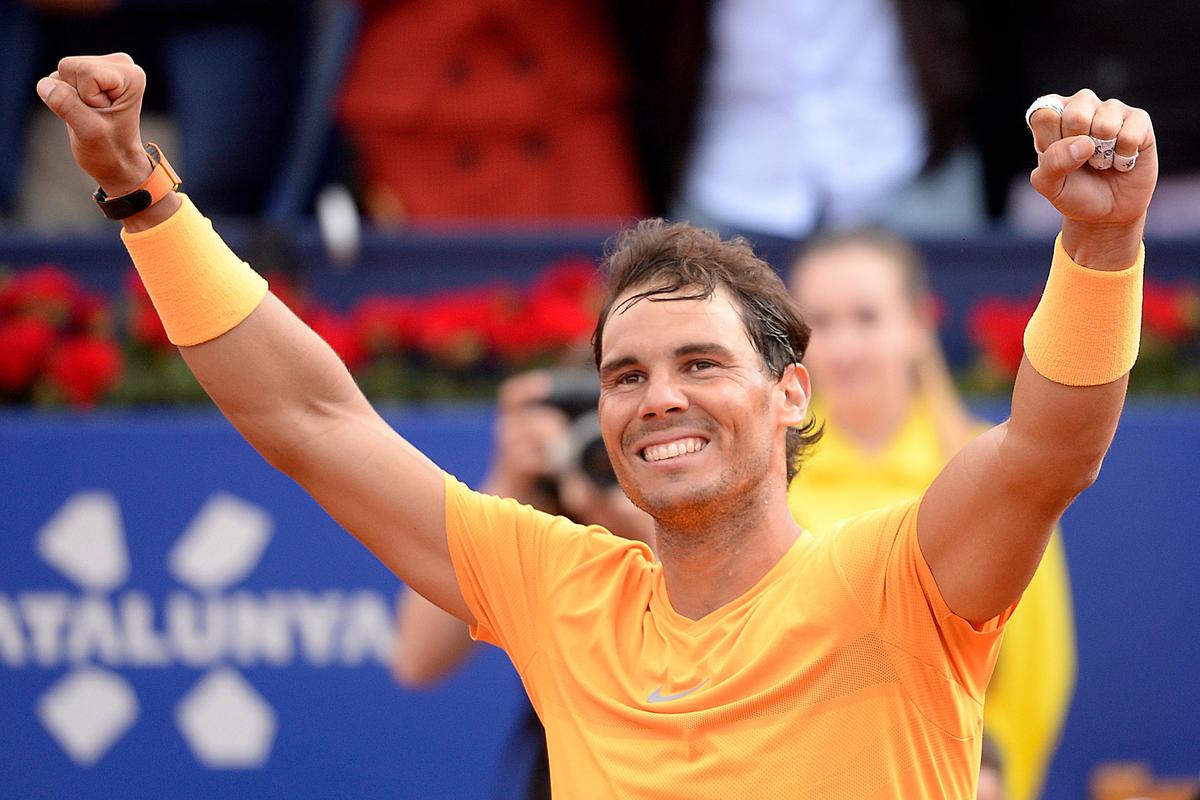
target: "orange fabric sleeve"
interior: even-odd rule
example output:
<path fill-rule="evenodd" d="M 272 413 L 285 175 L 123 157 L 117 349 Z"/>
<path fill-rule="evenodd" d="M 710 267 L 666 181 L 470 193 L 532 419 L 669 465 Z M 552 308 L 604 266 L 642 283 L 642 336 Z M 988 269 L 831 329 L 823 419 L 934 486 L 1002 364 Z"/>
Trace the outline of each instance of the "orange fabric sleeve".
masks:
<path fill-rule="evenodd" d="M 123 230 L 121 235 L 171 342 L 178 346 L 192 346 L 214 339 L 234 328 L 253 312 L 268 293 L 267 281 L 235 255 L 186 195 L 181 195 L 182 205 L 169 218 L 149 229 L 132 233 Z"/>
<path fill-rule="evenodd" d="M 835 555 L 840 569 L 868 619 L 893 652 L 893 662 L 911 699 L 934 724 L 959 725 L 962 717 L 941 698 L 952 697 L 954 703 L 973 705 L 981 712 L 984 695 L 1000 646 L 1003 630 L 1017 603 L 978 628 L 950 611 L 920 550 L 916 529 L 919 500 L 905 502 L 846 521 L 835 529 Z M 953 730 L 955 736 L 969 735 L 971 731 Z"/>
<path fill-rule="evenodd" d="M 622 539 L 597 526 L 583 527 L 563 517 L 550 515 L 510 499 L 503 499 L 474 491 L 449 474 L 445 478 L 445 514 L 449 551 L 462 595 L 477 622 L 470 627 L 472 637 L 497 645 L 506 651 L 520 671 L 537 650 L 548 619 L 553 615 L 550 596 L 569 571 L 593 559 L 618 555 L 625 550 L 644 550 L 648 561 L 653 561 L 645 544 Z"/>

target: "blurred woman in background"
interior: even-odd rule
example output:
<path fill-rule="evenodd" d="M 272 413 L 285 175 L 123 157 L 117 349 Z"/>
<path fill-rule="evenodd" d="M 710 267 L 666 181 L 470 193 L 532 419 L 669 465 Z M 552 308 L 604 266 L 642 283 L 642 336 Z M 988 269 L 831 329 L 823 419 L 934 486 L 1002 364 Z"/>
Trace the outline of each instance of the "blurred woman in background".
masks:
<path fill-rule="evenodd" d="M 813 379 L 815 416 L 826 424 L 824 438 L 792 482 L 788 502 L 799 524 L 817 534 L 829 530 L 836 521 L 922 494 L 951 456 L 988 425 L 971 417 L 955 391 L 937 338 L 935 309 L 919 254 L 905 240 L 882 231 L 862 230 L 816 238 L 795 260 L 789 276 L 790 290 L 813 333 L 805 361 Z M 985 703 L 984 729 L 996 743 L 1005 765 L 1005 790 L 1011 800 L 1036 798 L 1059 737 L 1074 686 L 1075 666 L 1074 624 L 1064 550 L 1057 530 L 1008 627 Z"/>

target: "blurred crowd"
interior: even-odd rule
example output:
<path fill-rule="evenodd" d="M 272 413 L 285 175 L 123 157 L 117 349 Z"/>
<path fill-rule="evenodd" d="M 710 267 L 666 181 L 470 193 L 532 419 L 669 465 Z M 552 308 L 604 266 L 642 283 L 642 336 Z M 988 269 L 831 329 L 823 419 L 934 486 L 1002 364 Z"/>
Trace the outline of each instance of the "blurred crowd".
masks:
<path fill-rule="evenodd" d="M 951 0 L 281 0 L 0 0 L 0 226 L 50 231 L 101 224 L 69 162 L 61 129 L 36 102 L 32 85 L 65 54 L 128 51 L 149 73 L 147 136 L 167 148 L 190 193 L 208 212 L 288 222 L 314 214 L 327 187 L 344 187 L 364 219 L 383 227 L 429 223 L 602 225 L 649 214 L 689 219 L 729 231 L 801 240 L 814 231 L 874 224 L 922 235 L 964 234 L 1001 224 L 1028 233 L 1053 230 L 1057 223 L 1025 185 L 1034 158 L 1021 116 L 1032 97 L 1086 86 L 1153 111 L 1165 170 L 1150 221 L 1157 233 L 1200 232 L 1200 130 L 1190 118 L 1200 90 L 1186 35 L 1200 23 L 1200 6 L 1179 0 L 1146 5 L 1125 0 L 1097 0 L 1085 7 L 1059 0 L 990 4 Z"/>

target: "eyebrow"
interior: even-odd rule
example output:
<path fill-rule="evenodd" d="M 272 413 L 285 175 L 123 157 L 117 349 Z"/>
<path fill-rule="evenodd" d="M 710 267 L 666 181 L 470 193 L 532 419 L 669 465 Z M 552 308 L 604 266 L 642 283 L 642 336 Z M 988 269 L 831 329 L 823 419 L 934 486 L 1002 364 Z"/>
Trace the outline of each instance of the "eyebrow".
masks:
<path fill-rule="evenodd" d="M 726 347 L 717 343 L 707 342 L 682 344 L 674 352 L 674 358 L 680 358 L 700 354 L 709 354 L 717 356 L 725 360 L 733 360 L 734 354 Z M 599 370 L 599 374 L 602 379 L 626 367 L 638 363 L 639 359 L 632 355 L 626 355 L 602 364 Z"/>

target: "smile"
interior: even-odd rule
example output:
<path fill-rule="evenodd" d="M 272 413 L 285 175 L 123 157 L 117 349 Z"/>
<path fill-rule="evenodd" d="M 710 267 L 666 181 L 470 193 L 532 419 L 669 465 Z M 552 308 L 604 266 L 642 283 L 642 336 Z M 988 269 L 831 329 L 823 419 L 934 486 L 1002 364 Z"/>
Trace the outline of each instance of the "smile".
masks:
<path fill-rule="evenodd" d="M 705 448 L 707 443 L 704 439 L 693 437 L 688 437 L 670 442 L 652 445 L 644 448 L 641 454 L 644 460 L 650 462 L 658 462 L 697 452 Z"/>

